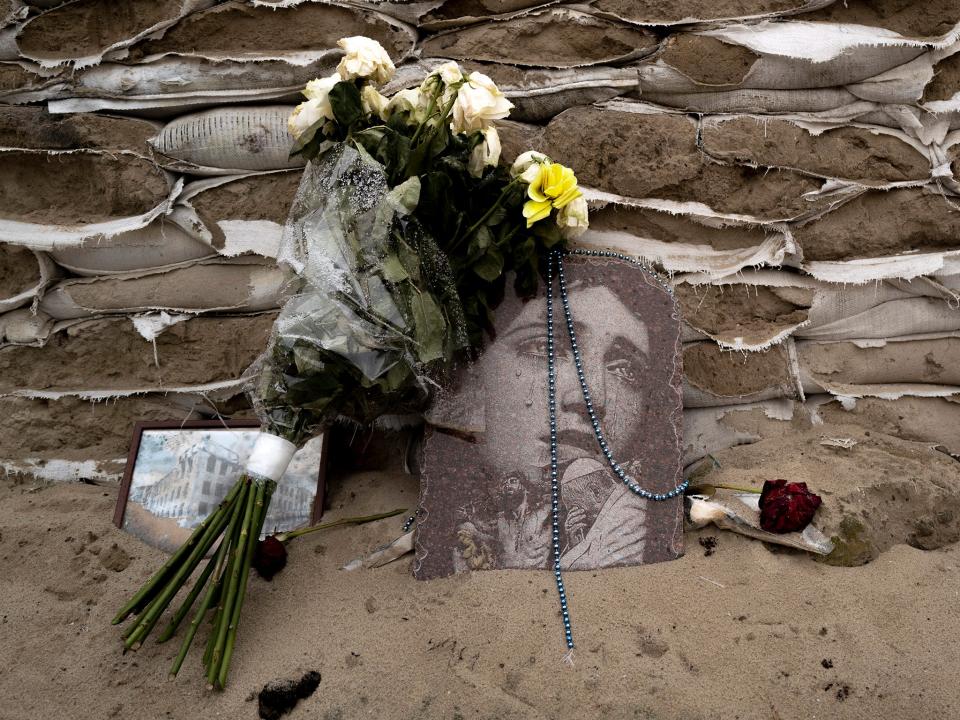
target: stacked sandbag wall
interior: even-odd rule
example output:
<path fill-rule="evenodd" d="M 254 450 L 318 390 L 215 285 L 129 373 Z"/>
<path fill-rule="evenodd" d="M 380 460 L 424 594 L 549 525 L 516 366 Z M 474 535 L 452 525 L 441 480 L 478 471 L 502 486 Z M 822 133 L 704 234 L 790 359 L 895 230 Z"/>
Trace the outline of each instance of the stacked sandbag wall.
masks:
<path fill-rule="evenodd" d="M 286 119 L 306 80 L 330 73 L 338 61 L 337 38 L 360 33 L 378 39 L 397 61 L 398 73 L 386 93 L 418 84 L 430 69 L 450 58 L 493 77 L 516 106 L 510 120 L 501 125 L 505 159 L 534 147 L 575 168 L 591 205 L 591 228 L 579 244 L 641 256 L 669 275 L 684 314 L 685 463 L 692 467 L 715 451 L 808 426 L 843 421 L 960 451 L 955 428 L 960 415 L 960 5 L 953 0 L 683 0 L 667 3 L 590 0 L 574 4 L 533 0 L 367 0 L 358 2 L 166 0 L 117 4 L 102 0 L 10 0 L 0 5 L 0 404 L 8 420 L 0 433 L 2 467 L 53 477 L 116 476 L 134 419 L 172 419 L 248 412 L 241 390 L 283 298 L 284 275 L 273 259 L 301 166 L 290 158 Z"/>

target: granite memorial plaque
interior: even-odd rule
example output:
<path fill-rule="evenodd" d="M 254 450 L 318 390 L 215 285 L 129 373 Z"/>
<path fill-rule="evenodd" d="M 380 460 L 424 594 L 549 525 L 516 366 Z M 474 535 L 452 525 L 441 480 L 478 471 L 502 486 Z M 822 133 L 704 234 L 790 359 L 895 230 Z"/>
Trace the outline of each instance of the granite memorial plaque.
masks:
<path fill-rule="evenodd" d="M 476 362 L 459 368 L 431 407 L 423 450 L 414 571 L 417 578 L 428 579 L 466 570 L 505 568 L 546 569 L 551 561 L 550 468 L 545 284 L 535 298 L 524 302 L 509 290 L 496 315 L 496 335 Z M 656 493 L 668 492 L 681 481 L 682 387 L 680 319 L 673 297 L 648 272 L 624 260 L 573 255 L 564 260 L 574 326 L 594 407 L 615 460 L 646 489 Z M 575 370 L 559 297 L 554 304 L 560 497 L 561 566 L 565 569 L 588 569 L 665 561 L 682 555 L 682 498 L 650 502 L 630 492 L 608 466 L 593 432 Z"/>

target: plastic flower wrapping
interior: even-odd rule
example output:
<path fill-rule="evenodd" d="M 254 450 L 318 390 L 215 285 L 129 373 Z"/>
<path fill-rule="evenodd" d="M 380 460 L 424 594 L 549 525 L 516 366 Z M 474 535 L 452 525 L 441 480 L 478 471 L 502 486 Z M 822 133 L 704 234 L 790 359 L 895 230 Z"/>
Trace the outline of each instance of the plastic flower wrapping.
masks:
<path fill-rule="evenodd" d="M 510 272 L 520 293 L 533 294 L 545 252 L 586 229 L 588 214 L 573 171 L 536 152 L 523 153 L 510 169 L 500 166 L 500 142 L 493 122 L 507 116 L 512 106 L 489 78 L 479 72 L 465 75 L 454 62 L 441 66 L 419 85 L 386 99 L 376 87 L 390 80 L 395 68 L 380 44 L 363 37 L 340 40 L 344 55 L 336 74 L 309 82 L 288 123 L 296 153 L 309 160 L 288 217 L 277 261 L 292 270 L 291 291 L 275 325 L 268 349 L 258 362 L 250 395 L 263 427 L 245 474 L 194 534 L 118 613 L 115 623 L 137 616 L 124 635 L 126 649 L 137 649 L 198 566 L 210 555 L 202 572 L 158 639 L 167 641 L 190 616 L 171 674 L 177 673 L 202 622 L 212 614 L 212 626 L 203 659 L 209 688 L 225 687 L 247 582 L 271 494 L 296 448 L 340 418 L 366 425 L 384 415 L 420 412 L 451 362 L 480 348 Z"/>

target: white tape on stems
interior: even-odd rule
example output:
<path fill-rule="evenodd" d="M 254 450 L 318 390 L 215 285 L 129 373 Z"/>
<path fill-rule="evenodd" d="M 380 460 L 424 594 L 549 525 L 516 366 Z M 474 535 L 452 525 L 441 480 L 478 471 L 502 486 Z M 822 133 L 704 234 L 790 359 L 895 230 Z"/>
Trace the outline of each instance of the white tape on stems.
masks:
<path fill-rule="evenodd" d="M 274 435 L 260 432 L 247 462 L 247 472 L 279 482 L 297 449 L 293 443 Z"/>

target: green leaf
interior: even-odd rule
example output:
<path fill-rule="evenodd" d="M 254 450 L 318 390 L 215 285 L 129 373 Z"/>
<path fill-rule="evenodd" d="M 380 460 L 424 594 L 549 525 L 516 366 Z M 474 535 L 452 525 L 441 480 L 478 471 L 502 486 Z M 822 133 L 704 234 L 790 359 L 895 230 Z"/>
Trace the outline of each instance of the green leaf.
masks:
<path fill-rule="evenodd" d="M 446 324 L 443 314 L 431 295 L 424 293 L 414 293 L 410 302 L 414 323 L 414 334 L 418 347 L 418 355 L 421 362 L 426 363 L 443 357 L 444 338 L 446 329 Z"/>
<path fill-rule="evenodd" d="M 387 281 L 395 283 L 408 279 L 409 275 L 404 268 L 399 258 L 395 255 L 389 255 L 381 262 L 381 271 L 383 276 Z"/>
<path fill-rule="evenodd" d="M 338 123 L 345 128 L 349 128 L 363 120 L 363 113 L 360 92 L 356 84 L 351 81 L 340 81 L 330 90 L 329 98 L 335 117 Z"/>
<path fill-rule="evenodd" d="M 496 248 L 490 248 L 486 254 L 474 265 L 474 272 L 480 277 L 488 282 L 492 282 L 498 279 L 503 272 L 504 262 L 503 257 Z"/>

